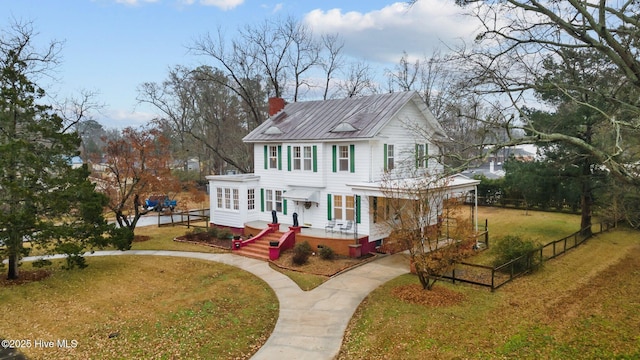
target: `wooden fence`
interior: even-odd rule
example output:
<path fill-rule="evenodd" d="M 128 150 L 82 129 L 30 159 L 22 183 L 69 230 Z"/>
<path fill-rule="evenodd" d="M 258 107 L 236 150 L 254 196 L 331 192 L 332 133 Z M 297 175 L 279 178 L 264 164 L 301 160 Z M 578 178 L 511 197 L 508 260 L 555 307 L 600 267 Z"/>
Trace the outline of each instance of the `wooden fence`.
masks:
<path fill-rule="evenodd" d="M 532 271 L 534 267 L 540 265 L 545 261 L 549 260 L 561 255 L 585 242 L 589 237 L 581 236 L 582 230 L 563 238 L 550 242 L 520 257 L 514 259 L 504 264 L 494 267 L 463 262 L 458 262 L 453 270 L 442 277 L 453 282 L 463 282 L 490 288 L 492 292 L 504 285 L 517 278 Z M 610 223 L 600 223 L 592 226 L 592 235 L 608 231 L 613 227 Z"/>
<path fill-rule="evenodd" d="M 158 214 L 158 226 L 177 226 L 175 225 L 190 227 L 208 228 L 209 222 L 209 209 L 192 209 L 194 210 L 189 210 L 174 212 L 170 214 Z M 204 221 L 206 224 L 196 224 Z"/>

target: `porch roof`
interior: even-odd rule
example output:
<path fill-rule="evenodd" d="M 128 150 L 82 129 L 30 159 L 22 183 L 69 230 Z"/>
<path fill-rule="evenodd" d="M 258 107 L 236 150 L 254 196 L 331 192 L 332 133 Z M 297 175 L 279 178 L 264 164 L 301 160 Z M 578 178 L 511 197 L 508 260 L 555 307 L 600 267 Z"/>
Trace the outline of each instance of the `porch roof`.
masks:
<path fill-rule="evenodd" d="M 288 190 L 283 193 L 282 197 L 288 199 L 296 201 L 313 202 L 319 202 L 319 192 L 317 189 L 309 188 L 295 188 L 297 189 Z"/>
<path fill-rule="evenodd" d="M 401 193 L 406 192 L 409 197 L 412 192 L 426 188 L 432 190 L 443 189 L 447 194 L 468 192 L 474 190 L 476 186 L 480 183 L 480 180 L 474 180 L 460 174 L 456 174 L 440 180 L 421 178 L 400 179 L 385 183 L 382 181 L 372 182 L 354 183 L 346 184 L 354 191 L 358 191 L 370 196 L 387 197 L 389 192 Z"/>

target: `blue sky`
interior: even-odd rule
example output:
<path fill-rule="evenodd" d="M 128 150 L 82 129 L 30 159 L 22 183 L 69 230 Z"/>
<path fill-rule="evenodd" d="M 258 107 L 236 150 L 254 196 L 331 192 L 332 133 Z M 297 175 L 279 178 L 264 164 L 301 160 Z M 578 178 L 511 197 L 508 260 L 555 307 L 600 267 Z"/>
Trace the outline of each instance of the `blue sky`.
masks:
<path fill-rule="evenodd" d="M 476 28 L 470 20 L 459 15 L 461 10 L 455 6 L 453 0 L 421 0 L 409 8 L 406 3 L 381 0 L 336 1 L 330 0 L 300 0 L 294 1 L 243 0 L 2 0 L 3 15 L 0 19 L 0 29 L 6 29 L 12 20 L 32 21 L 39 43 L 54 40 L 64 41 L 62 63 L 56 73 L 57 81 L 46 90 L 58 98 L 70 97 L 84 89 L 97 92 L 96 100 L 106 105 L 95 118 L 108 128 L 142 124 L 154 117 L 153 109 L 136 104 L 137 87 L 144 82 L 160 82 L 166 78 L 169 69 L 176 65 L 195 66 L 206 63 L 206 59 L 188 53 L 187 48 L 195 39 L 208 33 L 215 34 L 219 26 L 232 38 L 239 27 L 262 22 L 270 17 L 292 16 L 305 22 L 315 33 L 339 33 L 345 41 L 344 53 L 349 57 L 367 62 L 377 69 L 392 68 L 404 51 L 415 57 L 428 55 L 443 42 L 449 44 L 472 39 Z"/>

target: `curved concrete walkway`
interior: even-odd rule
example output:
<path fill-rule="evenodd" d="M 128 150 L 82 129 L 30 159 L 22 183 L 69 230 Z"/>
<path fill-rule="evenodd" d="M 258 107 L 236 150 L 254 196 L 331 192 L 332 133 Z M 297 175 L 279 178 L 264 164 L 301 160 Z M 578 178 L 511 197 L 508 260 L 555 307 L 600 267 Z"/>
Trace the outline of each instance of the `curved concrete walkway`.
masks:
<path fill-rule="evenodd" d="M 346 327 L 357 307 L 367 294 L 382 284 L 398 276 L 409 272 L 408 259 L 402 253 L 383 257 L 360 266 L 334 277 L 311 291 L 304 292 L 289 278 L 281 273 L 270 268 L 267 262 L 227 253 L 221 254 L 156 250 L 131 250 L 127 251 L 97 251 L 84 256 L 110 256 L 121 255 L 166 256 L 192 258 L 217 262 L 237 267 L 249 272 L 263 279 L 275 292 L 279 301 L 279 316 L 272 334 L 252 359 L 333 359 L 339 352 Z M 35 260 L 39 257 L 23 258 L 23 261 Z M 63 254 L 47 258 L 63 258 Z"/>

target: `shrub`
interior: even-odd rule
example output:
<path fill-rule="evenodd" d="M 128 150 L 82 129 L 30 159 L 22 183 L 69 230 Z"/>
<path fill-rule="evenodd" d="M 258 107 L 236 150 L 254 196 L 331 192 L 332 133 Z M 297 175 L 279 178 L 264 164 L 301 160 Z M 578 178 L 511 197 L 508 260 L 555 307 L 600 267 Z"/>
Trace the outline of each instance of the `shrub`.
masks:
<path fill-rule="evenodd" d="M 230 229 L 226 228 L 222 228 L 224 229 L 219 229 L 217 233 L 218 236 L 216 237 L 219 239 L 228 239 L 232 238 L 233 235 Z"/>
<path fill-rule="evenodd" d="M 298 265 L 302 265 L 307 262 L 309 257 L 312 253 L 312 249 L 310 245 L 306 240 L 304 242 L 296 244 L 293 249 L 293 255 L 292 260 L 294 264 Z"/>
<path fill-rule="evenodd" d="M 324 246 L 319 249 L 319 254 L 322 259 L 329 260 L 333 260 L 335 257 L 335 253 L 331 248 L 327 246 Z"/>
<path fill-rule="evenodd" d="M 213 226 L 210 226 L 207 231 L 208 235 L 212 238 L 218 238 L 219 234 L 219 230 L 217 227 Z"/>
<path fill-rule="evenodd" d="M 205 234 L 203 230 L 199 228 L 193 228 L 185 233 L 185 237 L 186 239 L 191 241 L 202 240 Z"/>
<path fill-rule="evenodd" d="M 35 268 L 41 268 L 45 267 L 50 266 L 52 265 L 52 261 L 49 260 L 44 258 L 41 258 L 32 262 L 32 266 Z"/>
<path fill-rule="evenodd" d="M 541 265 L 536 249 L 540 246 L 532 240 L 526 240 L 519 237 L 519 236 L 508 235 L 503 238 L 494 246 L 492 250 L 496 257 L 493 263 L 494 266 L 499 266 L 507 263 L 515 259 L 519 259 L 513 263 L 513 271 L 518 273 L 529 269 L 533 271 L 537 270 Z M 503 270 L 508 272 L 511 271 L 511 267 L 505 267 Z"/>

